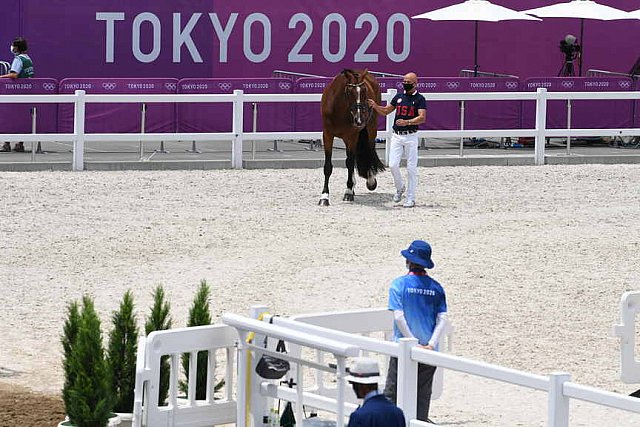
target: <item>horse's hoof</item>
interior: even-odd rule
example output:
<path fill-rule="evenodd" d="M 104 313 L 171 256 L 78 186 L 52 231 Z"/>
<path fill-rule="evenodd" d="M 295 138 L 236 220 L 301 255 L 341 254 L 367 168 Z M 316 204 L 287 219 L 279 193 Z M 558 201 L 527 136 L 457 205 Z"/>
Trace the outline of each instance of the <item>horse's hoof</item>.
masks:
<path fill-rule="evenodd" d="M 352 202 L 354 201 L 354 194 L 350 194 L 346 193 L 343 198 L 343 201 L 347 201 Z"/>
<path fill-rule="evenodd" d="M 318 203 L 319 206 L 330 206 L 329 200 L 327 199 L 320 199 Z"/>
<path fill-rule="evenodd" d="M 367 179 L 366 182 L 367 189 L 370 191 L 374 191 L 377 187 L 377 180 L 374 178 L 370 178 L 372 179 Z"/>

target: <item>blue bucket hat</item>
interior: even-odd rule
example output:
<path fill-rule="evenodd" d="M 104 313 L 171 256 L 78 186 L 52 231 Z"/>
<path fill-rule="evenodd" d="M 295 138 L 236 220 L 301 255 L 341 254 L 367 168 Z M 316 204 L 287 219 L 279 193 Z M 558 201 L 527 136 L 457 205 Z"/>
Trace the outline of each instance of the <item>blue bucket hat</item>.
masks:
<path fill-rule="evenodd" d="M 432 250 L 430 245 L 426 242 L 422 240 L 414 240 L 410 245 L 408 249 L 401 251 L 401 255 L 411 262 L 426 268 L 430 269 L 434 267 L 434 263 L 431 259 Z"/>

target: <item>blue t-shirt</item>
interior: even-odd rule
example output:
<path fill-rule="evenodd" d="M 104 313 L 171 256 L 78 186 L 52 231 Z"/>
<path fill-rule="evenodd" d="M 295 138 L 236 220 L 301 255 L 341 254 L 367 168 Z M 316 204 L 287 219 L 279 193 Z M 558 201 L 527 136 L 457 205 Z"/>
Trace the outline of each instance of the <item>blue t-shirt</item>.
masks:
<path fill-rule="evenodd" d="M 426 101 L 423 95 L 422 95 L 416 91 L 413 94 L 409 95 L 405 93 L 399 93 L 395 95 L 390 104 L 396 107 L 395 112 L 395 116 L 393 130 L 398 131 L 417 131 L 418 125 L 402 126 L 395 125 L 395 121 L 399 119 L 409 120 L 419 116 L 418 110 L 422 109 L 426 109 Z"/>
<path fill-rule="evenodd" d="M 447 311 L 446 297 L 442 286 L 435 280 L 427 275 L 421 275 L 411 273 L 397 278 L 392 282 L 389 292 L 389 310 L 403 310 L 406 321 L 412 333 L 419 341 L 420 345 L 427 345 L 435 328 L 437 314 Z M 394 332 L 393 338 L 396 342 L 403 337 L 394 322 Z"/>

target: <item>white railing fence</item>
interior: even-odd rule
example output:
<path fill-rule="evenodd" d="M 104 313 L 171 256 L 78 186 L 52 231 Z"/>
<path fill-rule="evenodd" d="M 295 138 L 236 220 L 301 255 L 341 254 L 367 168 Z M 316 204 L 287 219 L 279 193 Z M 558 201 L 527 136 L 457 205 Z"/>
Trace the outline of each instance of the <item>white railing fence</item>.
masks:
<path fill-rule="evenodd" d="M 629 412 L 640 413 L 639 399 L 571 382 L 568 373 L 555 372 L 547 376 L 534 374 L 420 348 L 415 339 L 403 339 L 398 343 L 361 335 L 387 330 L 389 319 L 379 310 L 319 314 L 298 316 L 294 319 L 263 315 L 261 321 L 254 318 L 267 310 L 265 306 L 254 306 L 250 318 L 233 314 L 223 314 L 222 325 L 216 325 L 156 332 L 141 340 L 139 348 L 134 409 L 134 426 L 201 426 L 234 423 L 239 427 L 259 427 L 273 398 L 294 402 L 297 421 L 304 419 L 303 405 L 335 414 L 337 427 L 344 427 L 346 418 L 357 406 L 349 400 L 344 379 L 348 358 L 370 353 L 398 357 L 398 405 L 405 413 L 408 427 L 424 427 L 430 425 L 415 419 L 417 390 L 415 379 L 419 362 L 469 374 L 548 393 L 547 425 L 551 427 L 569 427 L 570 400 L 574 399 Z M 226 386 L 224 397 L 215 400 L 209 391 L 205 400 L 195 400 L 195 359 L 198 351 L 209 350 L 209 354 L 215 354 L 215 349 L 224 349 L 226 356 L 224 361 Z M 293 368 L 290 373 L 296 387 L 281 386 L 277 382 L 261 379 L 255 373 L 256 362 L 262 354 L 270 354 L 290 361 Z M 164 354 L 171 356 L 171 386 L 166 406 L 157 406 L 161 358 Z M 336 384 L 333 390 L 305 387 L 302 367 L 313 369 L 333 376 Z M 191 353 L 189 389 L 184 399 L 178 399 L 179 356 L 184 353 Z M 287 354 L 277 353 L 272 346 L 266 349 L 259 345 L 266 335 L 274 341 L 282 339 L 292 348 L 303 347 L 309 351 L 291 351 Z M 211 390 L 216 360 L 210 356 L 207 389 Z M 237 350 L 235 399 L 233 392 L 234 355 Z M 335 365 L 325 362 L 324 357 L 315 357 L 320 353 L 336 361 Z M 368 316 L 372 319 L 368 326 L 363 326 Z"/>
<path fill-rule="evenodd" d="M 640 291 L 631 291 L 623 294 L 620 303 L 620 315 L 621 323 L 613 326 L 613 335 L 620 338 L 620 351 L 621 357 L 620 362 L 621 380 L 626 383 L 636 384 L 640 383 L 640 361 L 635 357 L 636 345 L 636 318 L 640 310 Z"/>
<path fill-rule="evenodd" d="M 233 394 L 234 383 L 233 378 L 234 369 L 235 347 L 238 336 L 235 329 L 224 325 L 212 325 L 152 332 L 148 337 L 141 337 L 138 348 L 134 401 L 133 425 L 137 427 L 146 426 L 208 426 L 235 422 L 237 409 Z M 201 351 L 208 351 L 206 398 L 202 400 L 196 400 L 197 353 Z M 215 375 L 217 362 L 215 352 L 220 349 L 225 351 L 224 398 L 214 399 L 213 391 L 216 379 Z M 160 387 L 162 356 L 170 356 L 170 368 L 169 391 L 166 405 L 158 405 Z M 180 357 L 186 353 L 190 354 L 189 364 L 188 390 L 186 395 L 179 397 L 180 365 Z"/>
<path fill-rule="evenodd" d="M 205 95 L 201 94 L 131 95 L 88 94 L 79 89 L 74 95 L 0 95 L 0 103 L 45 104 L 74 103 L 74 132 L 70 134 L 4 134 L 0 136 L 5 141 L 16 142 L 20 141 L 31 142 L 61 141 L 73 143 L 73 155 L 72 170 L 77 171 L 84 170 L 84 142 L 116 142 L 179 141 L 232 141 L 231 163 L 233 168 L 242 168 L 242 142 L 245 137 L 254 141 L 298 139 L 321 139 L 322 131 L 300 132 L 243 132 L 244 110 L 244 103 L 278 102 L 319 102 L 322 94 L 245 94 L 239 89 L 230 94 Z M 92 103 L 233 103 L 233 118 L 232 131 L 223 133 L 193 133 L 85 134 L 85 104 Z M 546 129 L 546 110 L 548 100 L 594 99 L 609 100 L 640 99 L 640 91 L 616 92 L 549 92 L 544 88 L 540 88 L 535 92 L 448 93 L 425 93 L 426 101 L 521 100 L 536 101 L 535 129 L 461 130 L 431 130 L 418 132 L 419 138 L 473 138 L 496 137 L 535 137 L 534 161 L 537 166 L 545 163 L 545 139 L 551 137 L 567 138 L 585 136 L 640 136 L 640 128 L 608 129 Z M 387 140 L 385 158 L 388 162 L 388 143 L 390 139 L 393 114 L 389 114 L 386 121 L 386 129 L 379 131 L 379 136 Z M 383 100 L 390 100 L 397 91 L 392 89 L 383 94 Z"/>

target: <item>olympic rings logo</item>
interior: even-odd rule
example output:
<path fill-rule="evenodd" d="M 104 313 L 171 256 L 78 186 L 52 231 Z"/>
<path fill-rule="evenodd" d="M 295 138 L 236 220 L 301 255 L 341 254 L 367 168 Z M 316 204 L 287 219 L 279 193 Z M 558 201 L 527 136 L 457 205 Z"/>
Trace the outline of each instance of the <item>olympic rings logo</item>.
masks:
<path fill-rule="evenodd" d="M 49 91 L 53 91 L 55 88 L 55 84 L 53 83 L 43 83 L 42 87 L 43 87 L 44 90 Z"/>
<path fill-rule="evenodd" d="M 514 81 L 508 81 L 505 83 L 505 87 L 508 89 L 516 89 L 518 87 L 518 83 Z"/>
<path fill-rule="evenodd" d="M 572 81 L 565 80 L 561 82 L 561 86 L 564 88 L 573 88 L 574 86 L 574 82 Z"/>
<path fill-rule="evenodd" d="M 446 84 L 447 88 L 452 90 L 457 89 L 459 88 L 460 84 L 460 82 L 447 82 Z"/>
<path fill-rule="evenodd" d="M 102 86 L 104 89 L 110 91 L 115 89 L 117 85 L 116 83 L 103 83 Z"/>
<path fill-rule="evenodd" d="M 177 88 L 177 84 L 175 83 L 165 83 L 165 88 L 170 91 L 175 91 Z"/>
<path fill-rule="evenodd" d="M 282 90 L 289 90 L 291 87 L 291 82 L 279 82 L 279 88 Z"/>
<path fill-rule="evenodd" d="M 232 87 L 232 84 L 227 82 L 221 82 L 223 83 L 219 83 L 218 86 L 221 90 L 226 91 L 230 91 Z"/>
<path fill-rule="evenodd" d="M 624 81 L 619 81 L 619 86 L 624 89 L 629 89 L 631 87 L 631 83 L 630 81 L 622 80 Z"/>

